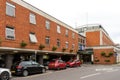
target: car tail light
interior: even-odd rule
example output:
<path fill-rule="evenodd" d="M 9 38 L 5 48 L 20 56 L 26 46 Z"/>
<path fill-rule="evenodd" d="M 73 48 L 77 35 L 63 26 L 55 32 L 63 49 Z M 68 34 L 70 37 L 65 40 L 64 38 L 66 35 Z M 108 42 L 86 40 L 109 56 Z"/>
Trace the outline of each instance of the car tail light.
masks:
<path fill-rule="evenodd" d="M 15 68 L 20 69 L 22 68 L 22 66 L 18 66 Z"/>

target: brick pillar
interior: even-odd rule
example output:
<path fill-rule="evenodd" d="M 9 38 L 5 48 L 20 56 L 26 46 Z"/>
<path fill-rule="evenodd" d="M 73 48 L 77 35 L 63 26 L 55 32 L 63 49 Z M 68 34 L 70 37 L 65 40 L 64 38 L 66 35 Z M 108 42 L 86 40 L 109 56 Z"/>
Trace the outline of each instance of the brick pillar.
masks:
<path fill-rule="evenodd" d="M 43 55 L 39 55 L 38 62 L 41 64 L 43 64 Z"/>
<path fill-rule="evenodd" d="M 6 58 L 5 62 L 6 68 L 9 68 L 10 69 L 12 65 L 13 61 L 13 55 L 8 54 L 7 56 L 6 54 Z"/>

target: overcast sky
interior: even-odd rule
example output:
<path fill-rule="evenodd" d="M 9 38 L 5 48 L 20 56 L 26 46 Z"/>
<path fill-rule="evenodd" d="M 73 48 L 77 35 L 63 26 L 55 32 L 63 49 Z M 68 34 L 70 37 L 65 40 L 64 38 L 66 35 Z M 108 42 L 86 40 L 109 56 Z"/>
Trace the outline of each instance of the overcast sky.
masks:
<path fill-rule="evenodd" d="M 64 22 L 69 25 L 73 27 L 74 29 L 77 26 L 79 26 L 87 24 L 101 24 L 105 29 L 108 33 L 112 40 L 116 43 L 120 43 L 120 28 L 119 30 L 120 24 L 120 1 L 118 0 L 23 0 L 29 3 L 43 11 Z"/>

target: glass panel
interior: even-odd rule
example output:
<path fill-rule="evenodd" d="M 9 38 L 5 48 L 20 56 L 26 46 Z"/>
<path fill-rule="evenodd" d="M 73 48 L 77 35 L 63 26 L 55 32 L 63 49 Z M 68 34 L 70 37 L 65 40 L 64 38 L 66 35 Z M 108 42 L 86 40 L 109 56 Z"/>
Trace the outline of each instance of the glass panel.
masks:
<path fill-rule="evenodd" d="M 10 16 L 15 16 L 15 6 L 9 3 L 6 3 L 6 14 Z"/>
<path fill-rule="evenodd" d="M 34 14 L 30 13 L 30 23 L 35 24 L 36 24 L 36 16 Z"/>
<path fill-rule="evenodd" d="M 29 37 L 30 35 L 30 41 L 34 43 L 38 42 L 37 41 L 35 34 L 30 33 Z"/>
<path fill-rule="evenodd" d="M 7 26 L 6 31 L 6 38 L 9 39 L 14 39 L 15 37 L 15 32 L 13 28 L 8 28 Z"/>
<path fill-rule="evenodd" d="M 50 22 L 48 21 L 46 21 L 46 29 L 50 29 Z"/>

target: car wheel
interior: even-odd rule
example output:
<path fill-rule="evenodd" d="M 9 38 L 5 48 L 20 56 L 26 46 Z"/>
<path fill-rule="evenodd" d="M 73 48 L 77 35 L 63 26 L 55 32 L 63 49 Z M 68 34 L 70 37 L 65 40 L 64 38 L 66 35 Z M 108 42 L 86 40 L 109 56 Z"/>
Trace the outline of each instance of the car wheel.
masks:
<path fill-rule="evenodd" d="M 46 69 L 44 67 L 42 70 L 42 73 L 45 73 L 46 71 Z"/>
<path fill-rule="evenodd" d="M 57 70 L 60 70 L 60 67 L 58 67 Z"/>
<path fill-rule="evenodd" d="M 28 76 L 29 72 L 26 70 L 23 71 L 23 74 L 24 78 L 26 76 Z"/>
<path fill-rule="evenodd" d="M 4 71 L 6 72 L 2 72 L 1 75 L 1 80 L 9 80 L 10 76 L 8 72 Z"/>

